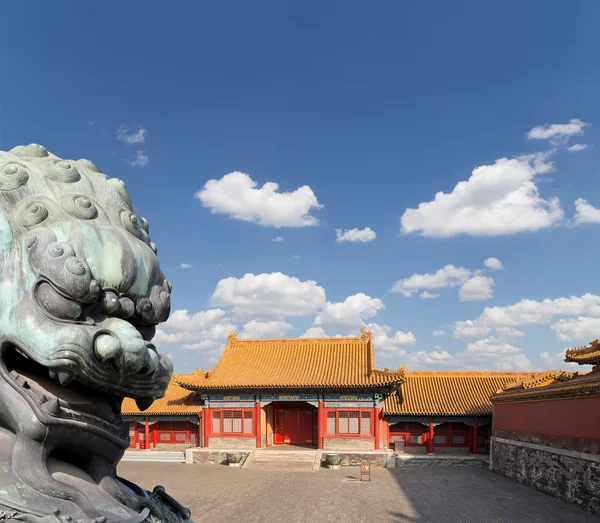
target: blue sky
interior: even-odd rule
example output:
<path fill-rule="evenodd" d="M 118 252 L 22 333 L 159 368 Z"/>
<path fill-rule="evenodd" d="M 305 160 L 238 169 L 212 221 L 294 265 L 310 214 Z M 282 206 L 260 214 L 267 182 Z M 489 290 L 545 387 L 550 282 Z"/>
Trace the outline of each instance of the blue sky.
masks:
<path fill-rule="evenodd" d="M 407 364 L 412 369 L 457 369 L 522 370 L 566 367 L 559 355 L 566 347 L 586 344 L 600 334 L 597 236 L 600 229 L 598 66 L 600 7 L 597 2 L 436 2 L 419 4 L 404 2 L 274 2 L 180 3 L 167 7 L 159 2 L 87 3 L 4 2 L 0 8 L 0 150 L 34 141 L 63 158 L 89 158 L 108 174 L 125 180 L 138 210 L 148 219 L 163 271 L 174 284 L 172 317 L 155 338 L 161 351 L 171 354 L 178 372 L 213 366 L 231 329 L 250 337 L 358 334 L 360 326 L 372 326 L 379 367 Z"/>

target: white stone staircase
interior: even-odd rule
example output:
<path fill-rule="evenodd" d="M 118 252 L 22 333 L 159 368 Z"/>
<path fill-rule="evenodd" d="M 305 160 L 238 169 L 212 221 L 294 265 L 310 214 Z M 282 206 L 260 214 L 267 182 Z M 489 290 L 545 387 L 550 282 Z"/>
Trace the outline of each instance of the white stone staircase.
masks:
<path fill-rule="evenodd" d="M 274 470 L 309 471 L 316 471 L 320 468 L 321 451 L 313 450 L 303 450 L 299 451 L 293 450 L 265 450 L 257 449 L 250 454 L 244 464 L 243 468 L 253 469 Z"/>
<path fill-rule="evenodd" d="M 126 450 L 121 461 L 159 462 L 171 462 L 184 463 L 186 462 L 185 451 L 170 451 L 148 450 Z"/>

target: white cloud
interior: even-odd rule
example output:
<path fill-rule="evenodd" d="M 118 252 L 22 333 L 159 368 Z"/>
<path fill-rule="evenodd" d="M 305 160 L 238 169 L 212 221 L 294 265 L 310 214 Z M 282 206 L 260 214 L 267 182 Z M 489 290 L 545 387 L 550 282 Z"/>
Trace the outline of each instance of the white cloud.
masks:
<path fill-rule="evenodd" d="M 527 134 L 527 138 L 530 140 L 535 139 L 540 140 L 548 140 L 555 145 L 565 144 L 571 136 L 583 135 L 583 128 L 588 124 L 578 119 L 572 119 L 566 124 L 548 124 L 534 127 Z"/>
<path fill-rule="evenodd" d="M 600 210 L 592 205 L 586 200 L 582 198 L 578 198 L 575 202 L 576 212 L 573 221 L 575 225 L 579 224 L 588 223 L 592 223 L 596 224 L 600 223 Z"/>
<path fill-rule="evenodd" d="M 280 242 L 284 241 L 284 238 L 280 236 L 275 236 L 277 237 L 274 237 L 272 241 L 276 242 Z"/>
<path fill-rule="evenodd" d="M 213 309 L 190 314 L 186 309 L 174 311 L 166 322 L 157 329 L 153 342 L 160 349 L 161 345 L 181 344 L 181 348 L 185 350 L 200 350 L 210 352 L 216 352 L 222 349 L 226 341 L 228 334 L 236 330 L 236 326 L 227 316 L 226 310 L 218 309 Z"/>
<path fill-rule="evenodd" d="M 284 336 L 292 327 L 292 325 L 283 320 L 267 321 L 263 322 L 255 320 L 252 320 L 244 324 L 242 333 L 239 336 L 240 339 L 267 338 L 279 338 Z"/>
<path fill-rule="evenodd" d="M 475 338 L 479 338 L 487 336 L 490 332 L 490 328 L 484 325 L 480 325 L 470 319 L 465 321 L 456 321 L 453 336 L 456 339 Z"/>
<path fill-rule="evenodd" d="M 588 148 L 590 146 L 587 144 L 575 144 L 566 148 L 570 152 L 579 152 L 584 150 Z"/>
<path fill-rule="evenodd" d="M 239 172 L 231 172 L 219 180 L 211 179 L 194 196 L 201 201 L 203 206 L 211 209 L 212 213 L 228 214 L 235 219 L 277 228 L 282 227 L 302 227 L 318 225 L 318 219 L 310 214 L 310 210 L 322 208 L 311 188 L 306 185 L 299 188 L 292 192 L 278 192 L 279 184 L 272 182 L 267 182 L 260 188 L 256 188 L 258 183 L 251 179 L 249 175 Z"/>
<path fill-rule="evenodd" d="M 469 344 L 467 346 L 466 352 L 473 353 L 511 354 L 521 353 L 521 349 L 505 342 L 500 341 L 493 337 L 488 337 Z"/>
<path fill-rule="evenodd" d="M 588 342 L 597 339 L 600 335 L 600 318 L 596 317 L 579 316 L 578 318 L 560 319 L 551 325 L 551 329 L 556 332 L 558 341 L 567 342 L 578 341 L 582 340 Z"/>
<path fill-rule="evenodd" d="M 484 165 L 474 169 L 470 178 L 457 184 L 451 193 L 438 192 L 432 201 L 420 203 L 417 209 L 407 209 L 401 217 L 401 232 L 406 234 L 411 233 L 420 233 L 424 236 L 445 238 L 462 234 L 474 236 L 497 236 L 508 235 L 526 231 L 535 231 L 552 226 L 561 220 L 564 215 L 558 199 L 545 200 L 540 197 L 535 181 L 536 176 L 552 170 L 552 164 L 547 159 L 547 155 L 540 153 L 511 159 L 505 158 L 499 159 L 492 165 Z"/>
<path fill-rule="evenodd" d="M 516 337 L 521 337 L 525 336 L 525 333 L 517 329 L 503 326 L 499 326 L 495 328 L 497 335 L 503 338 Z"/>
<path fill-rule="evenodd" d="M 487 258 L 484 262 L 484 266 L 489 269 L 492 270 L 502 270 L 503 266 L 502 262 L 498 259 L 494 257 L 489 257 L 491 258 Z"/>
<path fill-rule="evenodd" d="M 591 371 L 592 367 L 591 365 L 582 365 L 572 362 L 565 362 L 565 351 L 562 351 L 555 354 L 551 354 L 548 352 L 544 352 L 540 353 L 540 360 L 543 362 L 544 370 L 566 370 L 570 372 L 587 372 Z"/>
<path fill-rule="evenodd" d="M 493 292 L 492 288 L 494 284 L 494 280 L 492 278 L 483 276 L 474 276 L 462 285 L 459 292 L 459 297 L 460 301 L 478 301 L 491 299 L 493 296 Z"/>
<path fill-rule="evenodd" d="M 405 359 L 411 368 L 425 367 L 470 370 L 487 370 L 518 371 L 533 370 L 533 366 L 527 357 L 521 353 L 521 349 L 491 336 L 468 344 L 464 351 L 453 353 L 438 350 L 430 351 L 421 351 L 408 354 Z"/>
<path fill-rule="evenodd" d="M 302 338 L 322 338 L 327 337 L 327 335 L 322 327 L 310 327 L 305 333 L 300 336 Z"/>
<path fill-rule="evenodd" d="M 432 334 L 435 337 L 444 336 L 446 333 L 444 329 L 435 329 Z"/>
<path fill-rule="evenodd" d="M 432 274 L 414 274 L 407 278 L 396 281 L 390 292 L 399 292 L 408 298 L 421 289 L 436 289 L 448 287 L 454 287 L 462 284 L 468 280 L 471 275 L 471 271 L 463 267 L 459 267 L 449 264 Z"/>
<path fill-rule="evenodd" d="M 185 270 L 185 269 L 189 269 L 193 267 L 193 265 L 185 263 L 180 263 L 178 266 L 178 268 Z"/>
<path fill-rule="evenodd" d="M 336 235 L 336 242 L 339 243 L 344 241 L 357 242 L 367 242 L 375 240 L 376 234 L 370 227 L 366 227 L 361 230 L 357 228 L 344 230 L 340 229 L 335 229 Z"/>
<path fill-rule="evenodd" d="M 416 336 L 411 332 L 396 331 L 391 337 L 392 328 L 386 325 L 379 325 L 375 323 L 370 323 L 368 326 L 372 333 L 374 347 L 377 353 L 383 353 L 388 356 L 400 356 L 405 354 L 407 352 L 402 348 L 414 345 L 416 342 Z"/>
<path fill-rule="evenodd" d="M 149 162 L 149 158 L 148 157 L 145 153 L 144 151 L 137 151 L 136 159 L 132 160 L 126 160 L 126 161 L 129 165 L 139 167 L 143 167 L 147 166 Z"/>
<path fill-rule="evenodd" d="M 241 321 L 249 320 L 282 319 L 289 316 L 303 316 L 316 313 L 320 309 L 326 305 L 325 290 L 312 280 L 301 281 L 297 278 L 277 272 L 254 275 L 250 273 L 246 274 L 241 278 L 229 277 L 219 281 L 211 298 L 211 303 L 216 306 L 231 306 L 235 317 Z"/>
<path fill-rule="evenodd" d="M 147 133 L 146 129 L 138 126 L 138 128 L 130 131 L 126 126 L 122 125 L 117 129 L 116 134 L 116 139 L 128 145 L 139 144 L 144 144 Z"/>
<path fill-rule="evenodd" d="M 349 296 L 342 302 L 333 303 L 327 302 L 323 309 L 317 316 L 313 325 L 318 326 L 357 330 L 361 326 L 365 324 L 365 320 L 374 317 L 378 311 L 385 308 L 383 302 L 377 298 L 372 298 L 362 293 L 358 293 L 355 295 Z"/>
<path fill-rule="evenodd" d="M 434 299 L 440 296 L 440 294 L 431 293 L 427 291 L 424 291 L 418 296 L 422 299 Z"/>
<path fill-rule="evenodd" d="M 455 322 L 454 338 L 477 337 L 485 336 L 493 328 L 512 328 L 524 325 L 549 324 L 555 317 L 568 316 L 583 316 L 600 317 L 600 297 L 588 293 L 580 297 L 575 296 L 567 298 L 547 299 L 540 301 L 525 299 L 508 306 L 485 307 L 480 316 L 474 320 L 460 321 Z"/>

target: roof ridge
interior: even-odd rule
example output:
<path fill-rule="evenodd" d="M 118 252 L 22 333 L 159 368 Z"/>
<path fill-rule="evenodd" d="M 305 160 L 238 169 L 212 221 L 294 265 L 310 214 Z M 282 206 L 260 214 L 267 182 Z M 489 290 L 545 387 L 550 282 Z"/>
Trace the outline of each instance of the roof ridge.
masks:
<path fill-rule="evenodd" d="M 477 377 L 484 377 L 488 376 L 491 377 L 506 376 L 510 377 L 515 376 L 528 376 L 532 375 L 543 374 L 543 372 L 535 371 L 460 371 L 462 370 L 454 371 L 414 371 L 406 370 L 406 376 L 408 377 L 412 376 L 431 377 L 441 376 L 454 377 L 466 377 L 470 376 Z"/>

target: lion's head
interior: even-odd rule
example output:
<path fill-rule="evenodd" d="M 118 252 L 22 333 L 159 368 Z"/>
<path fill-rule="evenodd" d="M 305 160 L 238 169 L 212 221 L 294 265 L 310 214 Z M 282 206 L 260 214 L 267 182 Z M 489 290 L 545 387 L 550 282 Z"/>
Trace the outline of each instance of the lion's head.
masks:
<path fill-rule="evenodd" d="M 12 453 L 12 471 L 30 487 L 46 495 L 69 500 L 78 495 L 71 484 L 57 487 L 50 462 L 76 462 L 90 478 L 98 474 L 100 461 L 114 467 L 128 444 L 128 431 L 119 414 L 123 396 L 135 398 L 142 411 L 163 394 L 173 372 L 169 359 L 159 354 L 151 341 L 157 324 L 167 319 L 170 311 L 170 285 L 161 272 L 147 222 L 135 209 L 123 182 L 104 174 L 89 160 L 62 160 L 39 145 L 31 144 L 0 153 L 0 379 L 0 448 L 0 460 L 3 453 Z M 45 468 L 30 472 L 17 469 L 26 455 L 29 462 L 38 452 Z"/>

